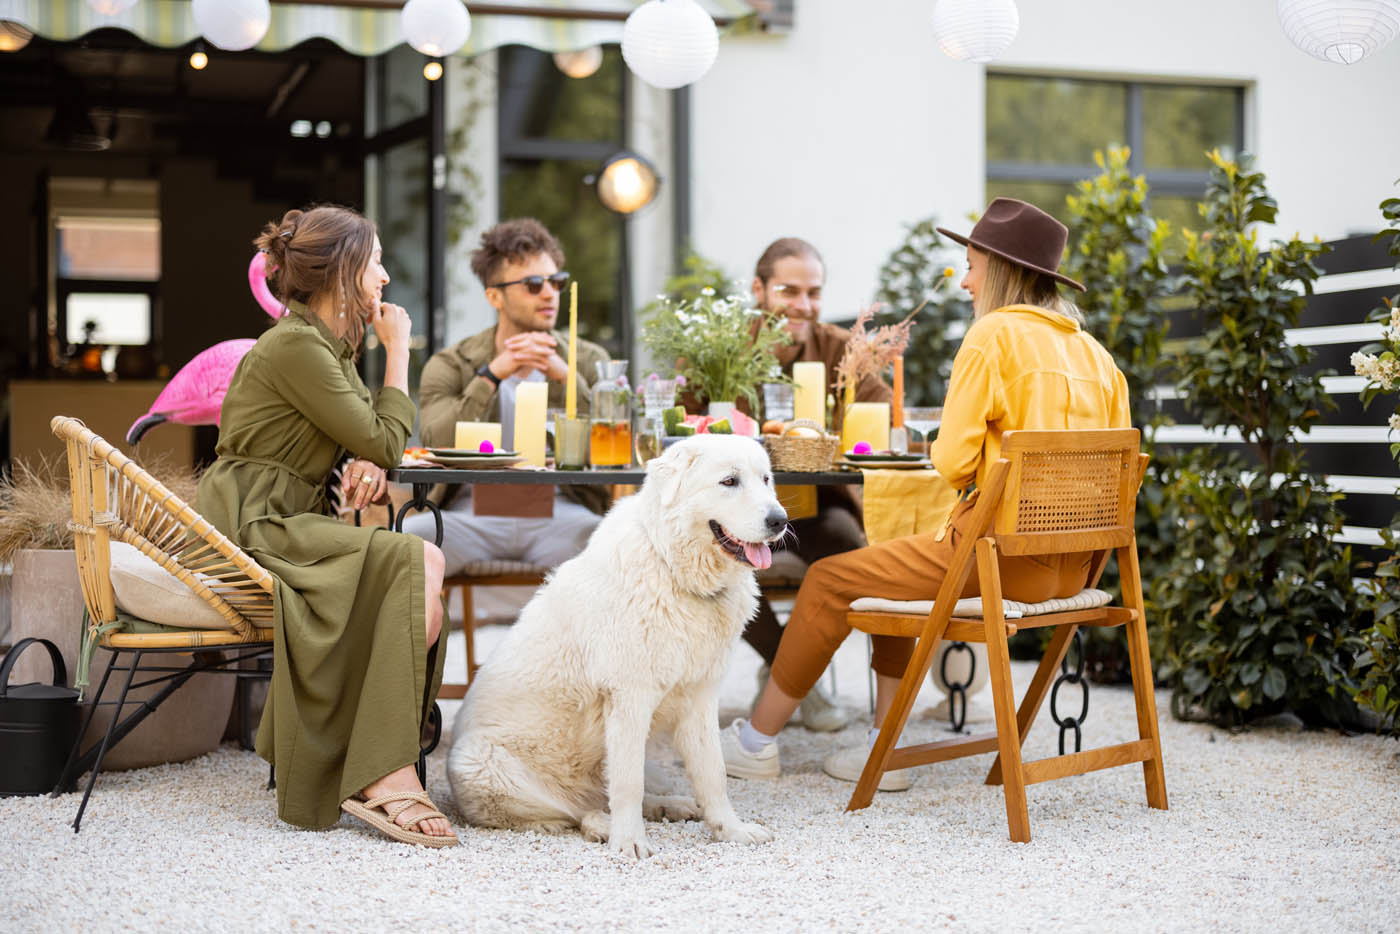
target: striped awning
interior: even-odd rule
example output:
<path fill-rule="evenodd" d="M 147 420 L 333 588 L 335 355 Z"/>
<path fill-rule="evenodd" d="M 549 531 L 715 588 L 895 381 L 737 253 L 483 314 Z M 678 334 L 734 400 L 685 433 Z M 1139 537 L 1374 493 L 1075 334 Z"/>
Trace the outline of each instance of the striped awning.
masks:
<path fill-rule="evenodd" d="M 505 45 L 521 44 L 547 51 L 559 51 L 620 42 L 624 20 L 641 0 L 509 0 L 496 3 L 466 3 L 473 19 L 469 41 L 459 55 L 469 56 Z M 73 40 L 99 28 L 121 28 L 156 46 L 169 47 L 184 45 L 199 37 L 188 0 L 141 0 L 125 13 L 109 16 L 95 12 L 85 0 L 0 0 L 0 20 L 15 21 L 48 40 Z M 256 48 L 263 51 L 279 51 L 316 37 L 328 39 L 347 51 L 364 56 L 378 55 L 403 42 L 399 9 L 300 2 L 272 2 L 270 29 Z M 755 13 L 745 0 L 698 0 L 723 28 Z"/>

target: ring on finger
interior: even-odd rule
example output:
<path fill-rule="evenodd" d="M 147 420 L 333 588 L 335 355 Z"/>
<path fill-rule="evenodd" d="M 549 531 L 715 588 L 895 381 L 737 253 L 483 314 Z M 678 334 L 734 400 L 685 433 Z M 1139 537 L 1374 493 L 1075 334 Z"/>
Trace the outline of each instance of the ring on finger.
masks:
<path fill-rule="evenodd" d="M 358 483 L 362 485 L 368 483 L 374 483 L 374 478 L 367 474 L 360 475 Z"/>

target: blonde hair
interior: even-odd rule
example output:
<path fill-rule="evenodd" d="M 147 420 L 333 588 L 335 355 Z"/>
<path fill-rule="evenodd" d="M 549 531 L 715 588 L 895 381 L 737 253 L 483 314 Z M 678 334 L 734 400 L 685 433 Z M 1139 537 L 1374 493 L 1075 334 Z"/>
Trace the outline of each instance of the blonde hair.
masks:
<path fill-rule="evenodd" d="M 1057 279 L 1049 275 L 1012 262 L 990 252 L 978 251 L 983 253 L 985 260 L 982 282 L 974 303 L 974 312 L 977 317 L 1010 305 L 1033 305 L 1070 317 L 1083 325 L 1084 316 L 1075 304 L 1060 295 Z"/>
<path fill-rule="evenodd" d="M 373 297 L 365 292 L 361 284 L 362 274 L 372 255 L 375 232 L 374 224 L 355 210 L 337 206 L 316 206 L 303 211 L 289 210 L 280 221 L 268 223 L 253 244 L 268 255 L 267 265 L 272 292 L 284 303 L 294 300 L 310 305 L 314 296 L 325 294 L 333 304 L 346 312 L 333 329 L 358 353 L 374 305 Z"/>

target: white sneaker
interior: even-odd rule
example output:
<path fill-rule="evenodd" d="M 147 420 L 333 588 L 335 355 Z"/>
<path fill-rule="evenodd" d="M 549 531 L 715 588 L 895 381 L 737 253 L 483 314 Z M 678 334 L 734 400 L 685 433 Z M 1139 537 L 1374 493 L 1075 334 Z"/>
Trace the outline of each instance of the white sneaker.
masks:
<path fill-rule="evenodd" d="M 845 727 L 850 719 L 848 712 L 831 698 L 818 683 L 800 702 L 801 722 L 807 729 L 818 732 L 829 732 L 839 730 Z M 758 689 L 750 706 L 751 710 L 756 708 L 761 697 L 769 676 L 769 666 L 763 665 L 758 669 L 757 676 Z"/>
<path fill-rule="evenodd" d="M 727 775 L 733 778 L 748 779 L 776 779 L 781 774 L 777 741 L 770 743 L 757 753 L 749 753 L 739 741 L 739 732 L 745 721 L 741 718 L 736 718 L 729 727 L 721 731 L 721 746 Z"/>
<path fill-rule="evenodd" d="M 870 751 L 866 743 L 841 748 L 827 756 L 823 762 L 823 771 L 830 776 L 847 782 L 858 782 L 864 770 Z M 881 791 L 901 791 L 908 790 L 912 784 L 908 768 L 884 772 L 876 788 Z"/>

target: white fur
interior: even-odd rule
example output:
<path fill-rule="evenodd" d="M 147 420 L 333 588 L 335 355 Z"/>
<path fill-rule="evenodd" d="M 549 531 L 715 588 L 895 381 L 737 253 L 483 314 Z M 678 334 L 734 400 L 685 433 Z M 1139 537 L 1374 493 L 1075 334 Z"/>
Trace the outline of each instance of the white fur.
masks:
<path fill-rule="evenodd" d="M 582 554 L 560 566 L 523 610 L 518 621 L 477 674 L 456 721 L 447 769 L 457 806 L 467 820 L 480 826 L 557 831 L 578 825 L 587 839 L 607 841 L 613 850 L 639 857 L 650 855 L 642 818 L 703 819 L 718 839 L 755 843 L 773 839 L 767 828 L 740 820 L 729 802 L 718 726 L 717 687 L 729 651 L 755 609 L 758 590 L 752 569 L 717 544 L 708 521 L 717 520 L 732 536 L 751 542 L 773 541 L 781 532 L 768 523 L 782 518 L 765 451 L 750 438 L 704 435 L 679 443 L 647 464 L 647 479 L 638 494 L 620 500 L 600 523 Z M 645 745 L 652 729 L 670 732 L 686 767 L 695 798 L 644 796 Z"/>

